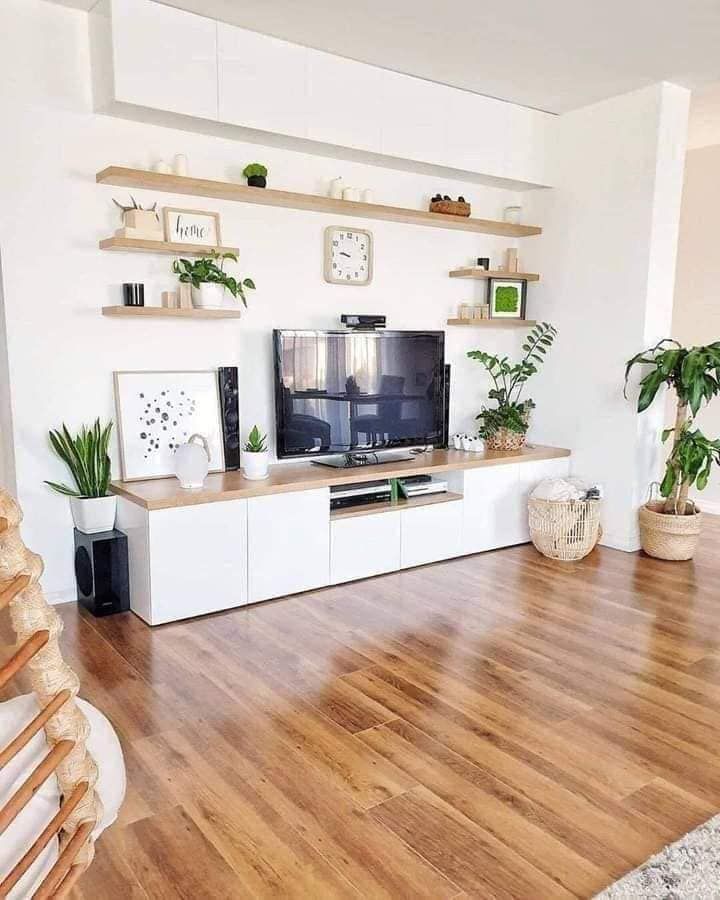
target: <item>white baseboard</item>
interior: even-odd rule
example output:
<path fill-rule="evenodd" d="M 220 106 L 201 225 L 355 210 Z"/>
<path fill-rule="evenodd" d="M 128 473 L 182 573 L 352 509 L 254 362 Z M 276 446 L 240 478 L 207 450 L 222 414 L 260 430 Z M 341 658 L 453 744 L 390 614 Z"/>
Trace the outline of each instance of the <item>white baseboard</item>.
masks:
<path fill-rule="evenodd" d="M 45 592 L 45 596 L 49 605 L 57 605 L 65 603 L 74 602 L 78 599 L 74 587 L 60 591 Z"/>
<path fill-rule="evenodd" d="M 706 512 L 713 515 L 720 515 L 720 501 L 705 501 L 702 497 L 698 497 L 697 502 L 701 512 Z"/>
<path fill-rule="evenodd" d="M 626 536 L 614 535 L 610 533 L 604 533 L 602 538 L 599 543 L 602 546 L 621 551 L 631 553 L 639 551 L 641 548 L 639 540 Z"/>

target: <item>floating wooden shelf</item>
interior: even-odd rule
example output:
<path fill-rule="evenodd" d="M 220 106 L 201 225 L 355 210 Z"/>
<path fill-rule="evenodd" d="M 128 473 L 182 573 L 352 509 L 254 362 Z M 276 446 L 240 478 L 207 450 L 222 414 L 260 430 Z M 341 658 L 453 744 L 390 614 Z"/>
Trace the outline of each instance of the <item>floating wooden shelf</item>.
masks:
<path fill-rule="evenodd" d="M 173 175 L 117 166 L 110 166 L 96 174 L 97 183 L 248 203 L 364 218 L 379 219 L 410 224 L 511 237 L 522 237 L 542 234 L 542 228 L 474 218 L 468 218 L 377 204 L 340 200 L 322 196 L 251 187 L 235 183 Z"/>
<path fill-rule="evenodd" d="M 500 270 L 486 270 L 480 267 L 468 267 L 449 271 L 450 278 L 462 278 L 485 279 L 493 278 L 498 279 L 502 278 L 523 280 L 535 282 L 540 280 L 540 275 L 531 273 L 511 272 Z"/>
<path fill-rule="evenodd" d="M 370 515 L 394 511 L 463 500 L 463 495 L 446 491 L 445 493 L 433 494 L 394 501 L 372 503 L 331 511 L 330 516 L 331 521 L 353 517 Z"/>
<path fill-rule="evenodd" d="M 99 248 L 103 250 L 118 251 L 134 251 L 183 256 L 206 256 L 212 251 L 222 254 L 229 253 L 239 254 L 239 248 L 231 247 L 211 247 L 202 245 L 117 237 L 111 237 L 99 241 Z"/>
<path fill-rule="evenodd" d="M 228 319 L 241 317 L 241 310 L 229 309 L 196 309 L 153 307 L 111 306 L 102 307 L 102 315 L 113 317 L 185 318 L 202 319 Z"/>
<path fill-rule="evenodd" d="M 447 325 L 456 326 L 501 328 L 506 327 L 532 327 L 537 324 L 536 320 L 529 320 L 505 318 L 491 319 L 468 319 L 452 318 L 447 320 Z"/>

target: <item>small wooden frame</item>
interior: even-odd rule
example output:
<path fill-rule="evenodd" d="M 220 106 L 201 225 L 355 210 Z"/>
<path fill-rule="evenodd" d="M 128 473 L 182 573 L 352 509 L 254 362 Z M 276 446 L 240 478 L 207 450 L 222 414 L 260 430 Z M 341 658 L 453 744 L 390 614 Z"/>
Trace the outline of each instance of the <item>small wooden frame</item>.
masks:
<path fill-rule="evenodd" d="M 166 207 L 163 210 L 163 218 L 165 239 L 167 243 L 191 244 L 196 247 L 201 246 L 216 250 L 222 246 L 219 213 L 180 208 Z"/>

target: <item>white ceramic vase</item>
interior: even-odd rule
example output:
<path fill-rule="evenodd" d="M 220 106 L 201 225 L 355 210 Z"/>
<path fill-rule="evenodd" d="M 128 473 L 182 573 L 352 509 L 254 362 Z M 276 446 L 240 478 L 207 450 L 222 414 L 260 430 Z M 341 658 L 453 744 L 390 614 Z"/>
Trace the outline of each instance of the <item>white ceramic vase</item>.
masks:
<path fill-rule="evenodd" d="M 117 499 L 115 495 L 108 495 L 104 497 L 92 498 L 82 498 L 70 497 L 71 512 L 76 529 L 86 534 L 91 534 L 113 530 L 115 522 Z"/>
<path fill-rule="evenodd" d="M 243 451 L 243 463 L 244 477 L 249 480 L 265 480 L 269 475 L 269 451 L 257 452 Z"/>
<path fill-rule="evenodd" d="M 186 443 L 177 447 L 174 456 L 174 470 L 182 488 L 189 490 L 201 489 L 209 470 L 210 456 L 209 446 L 205 437 L 199 434 L 192 434 Z"/>
<path fill-rule="evenodd" d="M 224 299 L 225 289 L 224 285 L 216 283 L 201 283 L 199 288 L 192 287 L 192 295 L 193 307 L 198 308 L 212 309 L 222 308 L 224 304 Z"/>

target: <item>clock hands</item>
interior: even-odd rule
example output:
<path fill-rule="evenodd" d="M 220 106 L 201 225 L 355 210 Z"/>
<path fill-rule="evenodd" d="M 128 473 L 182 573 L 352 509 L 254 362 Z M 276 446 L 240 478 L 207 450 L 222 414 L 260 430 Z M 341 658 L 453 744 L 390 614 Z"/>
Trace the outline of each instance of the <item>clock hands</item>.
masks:
<path fill-rule="evenodd" d="M 350 258 L 351 254 L 348 253 L 344 251 L 339 251 L 339 255 L 342 255 L 347 257 Z"/>

